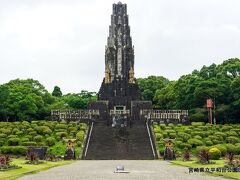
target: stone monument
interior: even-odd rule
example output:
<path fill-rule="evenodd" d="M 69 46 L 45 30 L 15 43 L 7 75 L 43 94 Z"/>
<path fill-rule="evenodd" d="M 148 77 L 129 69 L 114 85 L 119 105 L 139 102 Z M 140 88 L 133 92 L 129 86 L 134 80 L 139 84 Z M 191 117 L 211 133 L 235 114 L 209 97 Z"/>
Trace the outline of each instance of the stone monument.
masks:
<path fill-rule="evenodd" d="M 149 101 L 141 101 L 141 94 L 136 79 L 134 75 L 134 47 L 132 44 L 132 39 L 130 33 L 130 29 L 128 16 L 127 11 L 127 5 L 120 2 L 117 4 L 113 4 L 113 8 L 111 18 L 111 24 L 109 27 L 109 35 L 107 39 L 107 44 L 105 48 L 105 76 L 104 78 L 98 94 L 98 103 L 91 103 L 89 106 L 90 109 L 103 109 L 102 112 L 100 110 L 100 116 L 106 111 L 113 111 L 113 113 L 120 110 L 123 114 L 127 109 L 131 115 L 131 120 L 139 120 L 139 114 L 141 109 L 151 109 L 153 104 Z"/>

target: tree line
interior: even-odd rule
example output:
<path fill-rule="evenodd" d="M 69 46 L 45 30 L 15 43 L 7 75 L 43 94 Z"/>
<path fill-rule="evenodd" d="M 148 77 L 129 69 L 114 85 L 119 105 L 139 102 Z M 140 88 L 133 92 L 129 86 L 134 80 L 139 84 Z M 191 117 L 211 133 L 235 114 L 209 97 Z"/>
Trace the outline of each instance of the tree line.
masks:
<path fill-rule="evenodd" d="M 199 70 L 195 70 L 190 74 L 181 76 L 177 81 L 171 81 L 164 77 L 160 76 L 150 76 L 146 78 L 139 78 L 138 83 L 142 93 L 142 98 L 145 100 L 150 100 L 153 102 L 154 108 L 161 109 L 185 109 L 189 110 L 190 120 L 195 121 L 203 121 L 207 122 L 208 117 L 207 116 L 206 99 L 211 98 L 215 103 L 215 115 L 217 123 L 240 123 L 240 60 L 236 58 L 226 60 L 220 65 L 213 64 L 209 66 L 204 66 Z"/>
<path fill-rule="evenodd" d="M 155 109 L 185 109 L 189 110 L 190 120 L 195 121 L 203 121 L 207 122 L 207 116 L 206 99 L 211 98 L 214 100 L 215 106 L 215 116 L 218 123 L 234 123 L 239 122 L 240 116 L 240 60 L 236 58 L 226 60 L 220 65 L 213 64 L 209 66 L 204 66 L 199 70 L 195 70 L 190 74 L 184 75 L 174 82 L 162 76 L 150 76 L 146 78 L 139 78 L 137 81 L 141 91 L 143 100 L 151 100 Z M 96 92 L 82 91 L 79 93 L 70 93 L 63 95 L 59 86 L 55 86 L 52 93 L 48 92 L 45 88 L 39 81 L 31 79 L 22 80 L 20 79 L 10 80 L 8 83 L 0 85 L 0 121 L 7 121 L 29 120 L 38 119 L 49 119 L 50 117 L 51 109 L 85 109 L 88 103 L 97 100 L 97 96 Z"/>

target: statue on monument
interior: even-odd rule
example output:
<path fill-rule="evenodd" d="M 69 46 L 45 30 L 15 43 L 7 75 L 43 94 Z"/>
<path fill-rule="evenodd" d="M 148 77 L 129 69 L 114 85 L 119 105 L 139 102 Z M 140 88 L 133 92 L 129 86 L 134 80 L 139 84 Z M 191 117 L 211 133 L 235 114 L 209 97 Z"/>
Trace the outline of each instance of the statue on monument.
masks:
<path fill-rule="evenodd" d="M 136 80 L 134 76 L 134 71 L 132 67 L 131 68 L 129 71 L 129 83 L 134 84 L 136 83 Z"/>
<path fill-rule="evenodd" d="M 108 68 L 107 68 L 105 72 L 105 84 L 110 83 L 110 72 Z"/>

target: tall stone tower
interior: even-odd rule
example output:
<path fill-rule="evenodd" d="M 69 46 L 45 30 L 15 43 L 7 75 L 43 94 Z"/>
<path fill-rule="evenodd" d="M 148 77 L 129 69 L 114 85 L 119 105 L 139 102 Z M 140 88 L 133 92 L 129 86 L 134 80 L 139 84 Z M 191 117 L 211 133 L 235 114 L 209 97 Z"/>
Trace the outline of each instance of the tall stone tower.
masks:
<path fill-rule="evenodd" d="M 111 19 L 111 24 L 109 27 L 109 36 L 107 40 L 107 44 L 105 48 L 105 76 L 102 83 L 99 93 L 99 100 L 105 100 L 109 102 L 109 108 L 112 109 L 116 106 L 121 106 L 130 110 L 131 102 L 132 101 L 140 100 L 140 91 L 135 79 L 134 74 L 134 48 L 130 34 L 130 30 L 128 17 L 127 12 L 127 5 L 120 2 L 117 4 L 113 4 Z"/>

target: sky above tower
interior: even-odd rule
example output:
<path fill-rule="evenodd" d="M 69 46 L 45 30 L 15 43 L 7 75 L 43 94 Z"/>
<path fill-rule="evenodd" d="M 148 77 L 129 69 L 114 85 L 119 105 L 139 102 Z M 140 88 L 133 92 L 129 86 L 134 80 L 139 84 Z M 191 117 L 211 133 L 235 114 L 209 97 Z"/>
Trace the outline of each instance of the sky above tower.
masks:
<path fill-rule="evenodd" d="M 110 19 L 112 12 L 112 4 L 119 1 L 107 0 L 13 0 L 0 0 L 0 85 L 17 78 L 25 79 L 30 78 L 38 79 L 50 92 L 56 84 L 61 87 L 63 93 L 78 92 L 82 90 L 98 91 L 104 76 L 105 48 L 109 31 Z M 218 64 L 227 58 L 240 57 L 240 0 L 234 0 L 147 0 L 127 0 L 121 2 L 127 4 L 132 40 L 135 47 L 135 77 L 146 77 L 150 75 L 161 75 L 171 80 L 176 80 L 182 75 L 190 73 L 195 69 L 200 69 L 203 65 Z"/>

